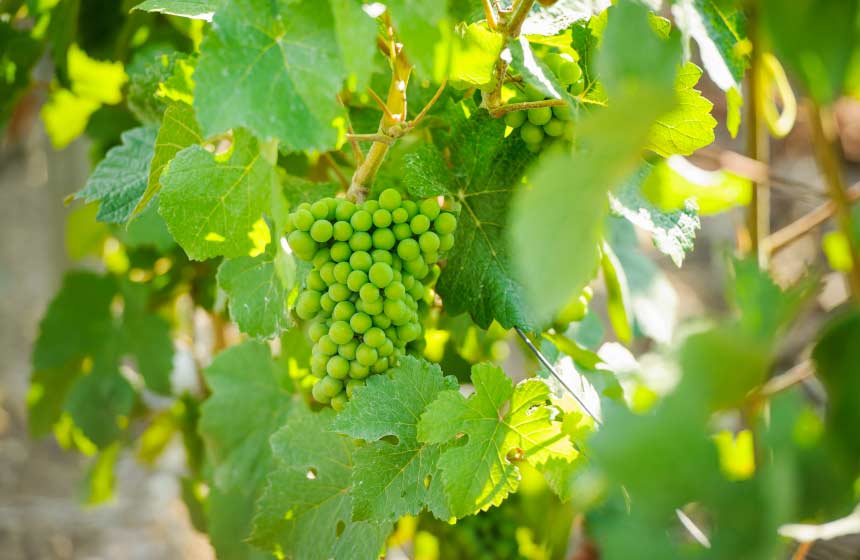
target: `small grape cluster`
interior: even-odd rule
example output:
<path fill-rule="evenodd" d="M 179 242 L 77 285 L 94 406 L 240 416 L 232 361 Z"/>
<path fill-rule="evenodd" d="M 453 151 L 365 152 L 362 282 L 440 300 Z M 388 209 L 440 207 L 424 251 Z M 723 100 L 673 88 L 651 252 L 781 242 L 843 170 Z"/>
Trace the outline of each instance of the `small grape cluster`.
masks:
<path fill-rule="evenodd" d="M 311 374 L 317 378 L 312 390 L 314 399 L 339 411 L 343 408 L 356 386 L 363 385 L 367 375 L 383 373 L 396 364 L 408 344 L 421 336 L 420 307 L 424 305 L 429 288 L 438 277 L 440 270 L 437 262 L 442 254 L 452 248 L 457 221 L 453 213 L 443 210 L 434 197 L 418 201 L 404 200 L 398 190 L 386 189 L 377 198 L 358 205 L 346 199 L 326 198 L 312 204 L 302 203 L 288 219 L 288 243 L 297 257 L 313 264 L 294 306 L 299 318 L 310 321 L 309 336 L 314 343 L 311 361 Z"/>
<path fill-rule="evenodd" d="M 570 107 L 566 105 L 555 107 L 541 107 L 507 113 L 505 123 L 513 129 L 519 128 L 520 135 L 531 152 L 539 152 L 544 145 L 558 138 L 562 138 L 569 142 L 573 140 L 574 128 Z M 581 93 L 584 87 L 584 78 L 580 67 L 569 55 L 553 53 L 546 56 L 544 60 L 556 76 L 559 82 L 575 95 Z M 544 94 L 531 85 L 526 85 L 523 93 L 508 100 L 508 104 L 546 100 Z"/>

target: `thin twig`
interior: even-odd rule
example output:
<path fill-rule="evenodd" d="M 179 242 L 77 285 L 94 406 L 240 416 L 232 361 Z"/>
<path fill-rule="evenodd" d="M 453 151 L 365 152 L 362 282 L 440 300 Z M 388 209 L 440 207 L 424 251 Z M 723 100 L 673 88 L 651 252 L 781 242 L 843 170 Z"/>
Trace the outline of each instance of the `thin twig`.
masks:
<path fill-rule="evenodd" d="M 779 230 L 773 233 L 762 241 L 762 249 L 773 255 L 833 217 L 836 212 L 836 206 L 831 200 L 814 209 L 800 218 Z M 856 183 L 846 191 L 846 198 L 851 205 L 860 199 L 860 183 Z"/>
<path fill-rule="evenodd" d="M 514 329 L 527 346 L 535 355 L 541 363 L 553 376 L 571 395 L 585 412 L 593 419 L 596 425 L 601 425 L 600 421 L 589 409 L 582 400 L 567 384 L 563 379 L 555 370 L 552 365 L 547 359 L 531 341 L 520 327 L 515 326 Z"/>
<path fill-rule="evenodd" d="M 514 38 L 518 38 L 522 26 L 531 9 L 534 4 L 535 0 L 520 0 L 518 4 L 514 7 L 514 11 L 507 23 L 505 27 L 506 32 L 509 37 Z"/>
<path fill-rule="evenodd" d="M 389 119 L 393 120 L 397 120 L 392 114 L 389 109 L 385 102 L 376 93 L 372 88 L 368 87 L 367 92 Z"/>
<path fill-rule="evenodd" d="M 793 556 L 792 555 L 792 560 L 805 560 L 814 543 L 812 542 L 805 542 L 799 544 Z"/>
<path fill-rule="evenodd" d="M 409 124 L 409 128 L 413 128 L 424 118 L 427 113 L 434 105 L 438 100 L 443 92 L 445 87 L 447 83 L 447 79 L 443 79 L 439 87 L 431 99 L 419 113 Z"/>
<path fill-rule="evenodd" d="M 349 109 L 339 94 L 337 99 L 344 109 L 348 134 L 347 139 L 351 145 L 356 167 L 361 164 L 364 159 L 364 155 L 356 139 L 349 137 L 355 134 L 349 115 Z"/>
<path fill-rule="evenodd" d="M 751 6 L 747 19 L 747 27 L 749 35 L 753 42 L 753 51 L 751 59 L 751 68 L 748 74 L 747 106 L 746 125 L 747 129 L 746 142 L 746 150 L 749 157 L 767 166 L 770 154 L 770 149 L 768 133 L 762 121 L 762 109 L 761 105 L 763 86 L 763 45 L 760 39 L 758 19 L 755 9 Z M 769 234 L 770 222 L 770 195 L 766 176 L 754 182 L 747 217 L 746 228 L 749 239 L 749 250 L 755 257 L 761 269 L 766 267 L 767 253 L 761 250 L 761 241 Z"/>
<path fill-rule="evenodd" d="M 692 537 L 702 546 L 706 548 L 710 548 L 711 544 L 707 536 L 695 523 L 687 514 L 677 507 L 675 510 L 676 515 L 683 526 Z"/>
<path fill-rule="evenodd" d="M 488 25 L 491 30 L 495 30 L 498 24 L 495 12 L 490 0 L 482 0 L 486 20 Z"/>
<path fill-rule="evenodd" d="M 548 100 L 524 102 L 503 105 L 493 109 L 490 112 L 493 117 L 499 117 L 511 112 L 520 111 L 536 108 L 565 106 L 567 102 L 561 99 L 548 99 Z"/>
<path fill-rule="evenodd" d="M 806 360 L 793 367 L 783 374 L 773 377 L 766 382 L 758 392 L 758 396 L 764 398 L 768 398 L 808 379 L 814 376 L 815 372 L 814 368 L 810 360 Z"/>
<path fill-rule="evenodd" d="M 328 152 L 322 154 L 323 158 L 332 170 L 333 170 L 339 181 L 345 189 L 348 189 L 350 183 L 348 178 L 344 174 L 332 157 Z"/>
<path fill-rule="evenodd" d="M 395 138 L 387 135 L 381 134 L 347 134 L 346 137 L 350 140 L 360 141 L 377 142 L 383 143 L 388 145 L 392 145 L 395 141 Z"/>

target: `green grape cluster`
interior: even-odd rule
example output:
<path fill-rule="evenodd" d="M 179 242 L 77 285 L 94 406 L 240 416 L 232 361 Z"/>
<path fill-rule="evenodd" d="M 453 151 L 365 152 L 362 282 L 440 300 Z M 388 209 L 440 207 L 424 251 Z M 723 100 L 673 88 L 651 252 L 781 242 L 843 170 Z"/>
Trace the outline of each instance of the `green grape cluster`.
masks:
<path fill-rule="evenodd" d="M 357 386 L 363 385 L 367 376 L 384 372 L 396 364 L 408 344 L 422 336 L 420 313 L 429 289 L 441 273 L 437 263 L 441 254 L 452 249 L 457 222 L 453 213 L 443 210 L 435 198 L 418 201 L 404 200 L 398 190 L 386 189 L 377 198 L 358 205 L 345 199 L 327 198 L 311 204 L 303 203 L 289 216 L 287 241 L 297 257 L 313 264 L 295 304 L 295 310 L 299 318 L 310 321 L 309 335 L 314 344 L 311 361 L 311 374 L 317 378 L 311 392 L 315 399 L 338 410 L 343 408 Z"/>
<path fill-rule="evenodd" d="M 573 140 L 574 128 L 570 107 L 565 105 L 557 107 L 543 107 L 511 112 L 505 116 L 506 125 L 514 129 L 519 129 L 519 133 L 530 151 L 537 152 L 546 144 L 560 138 L 569 142 Z M 553 53 L 543 59 L 556 76 L 559 82 L 575 95 L 581 93 L 584 87 L 584 79 L 580 67 L 569 55 Z M 510 99 L 507 103 L 518 103 L 530 101 L 543 101 L 547 97 L 531 85 L 526 85 L 523 93 Z"/>

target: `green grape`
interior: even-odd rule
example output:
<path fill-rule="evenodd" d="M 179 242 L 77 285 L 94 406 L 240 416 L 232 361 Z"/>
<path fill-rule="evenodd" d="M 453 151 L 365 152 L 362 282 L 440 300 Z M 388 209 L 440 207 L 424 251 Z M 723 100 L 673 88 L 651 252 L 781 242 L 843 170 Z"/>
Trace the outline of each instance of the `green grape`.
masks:
<path fill-rule="evenodd" d="M 316 220 L 323 220 L 327 218 L 329 211 L 329 207 L 328 203 L 324 200 L 320 200 L 315 202 L 311 205 L 311 213 Z"/>
<path fill-rule="evenodd" d="M 372 372 L 379 374 L 383 373 L 389 369 L 389 360 L 384 357 L 380 357 L 374 364 L 372 368 Z"/>
<path fill-rule="evenodd" d="M 349 321 L 356 311 L 354 304 L 349 301 L 342 301 L 337 303 L 332 311 L 332 319 L 336 321 L 342 320 L 345 321 Z"/>
<path fill-rule="evenodd" d="M 574 139 L 575 125 L 573 121 L 567 121 L 563 135 L 566 140 L 572 142 Z"/>
<path fill-rule="evenodd" d="M 313 257 L 312 263 L 314 267 L 318 269 L 331 260 L 330 251 L 328 247 L 322 247 L 316 251 Z"/>
<path fill-rule="evenodd" d="M 569 86 L 568 91 L 573 95 L 580 95 L 584 90 L 585 85 L 584 78 L 585 77 L 581 77 Z"/>
<path fill-rule="evenodd" d="M 397 240 L 404 240 L 410 238 L 412 234 L 412 231 L 408 223 L 399 223 L 401 224 L 396 224 L 392 227 L 392 231 L 393 231 Z"/>
<path fill-rule="evenodd" d="M 380 193 L 378 201 L 381 208 L 392 211 L 400 207 L 402 200 L 400 193 L 396 189 L 389 188 Z"/>
<path fill-rule="evenodd" d="M 386 299 L 383 305 L 384 314 L 389 317 L 394 325 L 401 325 L 409 319 L 409 310 L 405 302 L 401 300 Z"/>
<path fill-rule="evenodd" d="M 327 292 L 321 296 L 320 301 L 320 306 L 325 315 L 326 314 L 330 315 L 334 308 L 336 303 L 330 296 Z"/>
<path fill-rule="evenodd" d="M 371 229 L 373 223 L 372 220 L 372 214 L 365 209 L 361 209 L 356 211 L 350 218 L 350 224 L 355 232 L 365 232 Z"/>
<path fill-rule="evenodd" d="M 345 221 L 339 221 L 334 224 L 333 229 L 333 238 L 337 241 L 348 241 L 353 233 L 353 229 L 349 222 Z"/>
<path fill-rule="evenodd" d="M 402 271 L 403 265 L 403 260 L 398 256 L 392 253 L 392 263 L 391 265 L 395 273 Z"/>
<path fill-rule="evenodd" d="M 553 137 L 557 137 L 562 135 L 564 131 L 565 127 L 565 123 L 558 119 L 553 118 L 543 127 L 544 131 L 548 136 Z"/>
<path fill-rule="evenodd" d="M 321 377 L 326 374 L 326 368 L 328 360 L 328 356 L 321 353 L 316 353 L 318 354 L 313 354 L 310 361 L 311 371 L 315 376 Z"/>
<path fill-rule="evenodd" d="M 316 346 L 319 352 L 328 356 L 334 355 L 338 349 L 338 344 L 334 342 L 329 334 L 321 336 Z"/>
<path fill-rule="evenodd" d="M 426 216 L 422 214 L 418 214 L 410 221 L 410 228 L 413 234 L 418 235 L 422 234 L 429 230 L 431 223 L 430 219 Z"/>
<path fill-rule="evenodd" d="M 557 75 L 559 66 L 564 60 L 560 54 L 556 53 L 551 53 L 543 58 L 543 62 L 548 66 L 553 73 Z"/>
<path fill-rule="evenodd" d="M 349 299 L 351 292 L 345 284 L 336 283 L 329 286 L 328 295 L 336 302 L 340 302 Z"/>
<path fill-rule="evenodd" d="M 365 251 L 357 251 L 352 253 L 349 259 L 349 264 L 354 271 L 361 271 L 368 272 L 373 263 L 373 260 L 370 254 Z"/>
<path fill-rule="evenodd" d="M 298 316 L 304 320 L 308 320 L 314 317 L 320 310 L 320 300 L 321 296 L 320 292 L 310 290 L 306 290 L 301 293 L 296 302 L 295 308 Z"/>
<path fill-rule="evenodd" d="M 525 145 L 527 150 L 533 153 L 539 153 L 542 151 L 543 145 L 542 143 L 533 144 L 527 143 Z"/>
<path fill-rule="evenodd" d="M 403 208 L 398 208 L 392 211 L 392 219 L 393 223 L 397 224 L 404 223 L 409 220 L 408 212 Z"/>
<path fill-rule="evenodd" d="M 330 221 L 335 221 L 335 217 L 336 209 L 341 201 L 336 198 L 327 198 L 324 199 L 326 203 L 328 208 L 328 212 L 327 216 Z"/>
<path fill-rule="evenodd" d="M 397 254 L 402 260 L 408 261 L 417 258 L 420 254 L 420 248 L 417 241 L 416 241 L 410 237 L 399 242 L 397 248 Z"/>
<path fill-rule="evenodd" d="M 439 203 L 436 198 L 428 198 L 423 200 L 419 204 L 419 212 L 426 217 L 432 221 L 438 216 L 441 210 Z"/>
<path fill-rule="evenodd" d="M 387 228 L 375 230 L 372 235 L 373 247 L 377 249 L 388 251 L 394 247 L 396 243 L 396 237 L 392 230 Z"/>
<path fill-rule="evenodd" d="M 351 362 L 350 367 L 350 377 L 354 379 L 364 379 L 370 374 L 370 370 L 368 366 L 363 365 L 357 361 L 357 357 L 356 360 Z M 358 353 L 356 349 L 356 357 Z"/>
<path fill-rule="evenodd" d="M 348 262 L 344 261 L 345 262 L 339 262 L 334 266 L 333 273 L 335 279 L 338 283 L 345 284 L 350 272 L 352 272 L 352 268 Z"/>
<path fill-rule="evenodd" d="M 393 272 L 392 267 L 384 263 L 375 263 L 370 269 L 368 276 L 369 280 L 377 287 L 381 289 L 389 285 L 393 279 L 394 272 Z"/>
<path fill-rule="evenodd" d="M 417 300 L 423 298 L 425 294 L 425 286 L 420 282 L 416 282 L 413 287 L 409 289 L 409 293 L 413 298 Z"/>
<path fill-rule="evenodd" d="M 410 342 L 418 338 L 420 334 L 421 329 L 419 325 L 413 322 L 409 322 L 397 327 L 398 338 L 403 341 Z"/>
<path fill-rule="evenodd" d="M 298 231 L 308 232 L 314 223 L 315 219 L 312 213 L 309 210 L 301 209 L 292 214 L 293 218 L 292 221 Z"/>
<path fill-rule="evenodd" d="M 340 380 L 327 375 L 317 382 L 322 386 L 321 390 L 322 394 L 330 398 L 340 393 L 343 388 L 343 382 Z"/>
<path fill-rule="evenodd" d="M 328 286 L 336 282 L 334 275 L 334 268 L 336 263 L 331 262 L 327 262 L 319 269 L 319 273 L 321 278 L 325 283 Z"/>
<path fill-rule="evenodd" d="M 571 120 L 572 116 L 570 106 L 566 105 L 552 107 L 553 116 L 558 119 L 565 121 Z"/>
<path fill-rule="evenodd" d="M 526 122 L 526 113 L 523 111 L 513 111 L 505 114 L 505 121 L 506 125 L 512 128 L 517 128 Z"/>
<path fill-rule="evenodd" d="M 371 254 L 373 264 L 381 262 L 389 265 L 393 265 L 393 256 L 389 250 L 374 250 Z"/>
<path fill-rule="evenodd" d="M 439 249 L 440 241 L 439 237 L 436 233 L 429 231 L 421 234 L 418 241 L 421 251 L 425 253 L 437 253 Z"/>
<path fill-rule="evenodd" d="M 331 246 L 330 251 L 331 259 L 336 262 L 343 262 L 349 260 L 352 253 L 350 247 L 347 242 L 338 241 Z"/>
<path fill-rule="evenodd" d="M 365 381 L 357 379 L 351 379 L 347 381 L 345 390 L 347 398 L 351 399 L 355 390 L 366 385 Z"/>
<path fill-rule="evenodd" d="M 366 344 L 362 343 L 358 347 L 356 351 L 356 361 L 360 364 L 367 367 L 372 367 L 378 359 L 378 354 L 376 350 Z"/>
<path fill-rule="evenodd" d="M 415 278 L 410 274 L 406 273 L 408 274 L 405 274 L 402 281 L 407 290 L 411 289 L 415 282 Z"/>
<path fill-rule="evenodd" d="M 320 339 L 323 336 L 328 333 L 328 328 L 321 322 L 314 322 L 309 326 L 308 331 L 309 337 L 313 343 L 317 343 Z"/>
<path fill-rule="evenodd" d="M 364 209 L 372 215 L 374 212 L 380 208 L 379 204 L 377 200 L 367 200 L 364 204 Z"/>
<path fill-rule="evenodd" d="M 346 200 L 341 200 L 337 207 L 335 211 L 335 216 L 336 220 L 343 221 L 349 221 L 352 216 L 356 210 L 355 204 L 350 201 Z"/>
<path fill-rule="evenodd" d="M 418 204 L 411 200 L 404 200 L 401 205 L 406 210 L 408 215 L 408 220 L 415 216 L 418 212 Z"/>
<path fill-rule="evenodd" d="M 288 243 L 296 255 L 303 260 L 311 260 L 317 249 L 317 244 L 309 234 L 302 231 L 296 230 L 289 234 L 288 239 Z"/>
<path fill-rule="evenodd" d="M 386 209 L 380 208 L 373 213 L 373 221 L 374 225 L 378 228 L 385 228 L 392 224 L 392 217 L 390 212 Z"/>
<path fill-rule="evenodd" d="M 527 145 L 537 144 L 542 141 L 544 134 L 543 129 L 539 126 L 538 126 L 529 122 L 522 125 L 520 129 L 520 136 Z"/>
<path fill-rule="evenodd" d="M 354 334 L 351 328 L 347 322 L 342 320 L 333 322 L 329 329 L 329 333 L 328 335 L 333 343 L 338 345 L 347 343 L 353 338 Z"/>
<path fill-rule="evenodd" d="M 528 109 L 527 114 L 529 122 L 534 125 L 539 126 L 546 124 L 552 117 L 552 112 L 550 107 L 538 107 L 536 108 Z"/>
<path fill-rule="evenodd" d="M 418 279 L 423 278 L 426 274 L 427 270 L 427 266 L 419 256 L 419 257 L 409 261 L 406 263 L 405 267 L 407 271 Z"/>
<path fill-rule="evenodd" d="M 542 101 L 545 97 L 544 93 L 531 84 L 526 84 L 523 93 L 528 101 Z"/>
<path fill-rule="evenodd" d="M 312 395 L 314 399 L 318 402 L 322 404 L 328 404 L 331 398 L 325 393 L 326 387 L 322 384 L 320 380 L 315 383 L 312 388 Z"/>
<path fill-rule="evenodd" d="M 377 348 L 383 344 L 385 340 L 385 335 L 383 330 L 377 327 L 371 327 L 368 331 L 364 333 L 363 340 L 366 345 L 372 348 Z"/>
<path fill-rule="evenodd" d="M 404 298 L 406 294 L 406 289 L 402 282 L 394 281 L 387 285 L 384 291 L 386 298 L 398 300 Z"/>
<path fill-rule="evenodd" d="M 383 312 L 383 302 L 381 297 L 375 301 L 371 302 L 362 302 L 364 311 L 370 315 L 375 315 L 379 314 Z"/>
<path fill-rule="evenodd" d="M 331 239 L 333 232 L 333 226 L 328 220 L 317 220 L 310 229 L 310 235 L 313 240 L 319 243 L 324 243 Z"/>
<path fill-rule="evenodd" d="M 372 321 L 374 326 L 385 329 L 391 325 L 391 319 L 383 314 L 377 314 L 372 317 Z"/>
<path fill-rule="evenodd" d="M 353 340 L 345 344 L 338 346 L 338 355 L 339 355 L 347 360 L 355 360 L 355 354 L 358 344 L 357 340 Z"/>
<path fill-rule="evenodd" d="M 557 75 L 561 84 L 566 86 L 574 83 L 582 77 L 582 73 L 581 69 L 577 63 L 572 61 L 565 60 L 559 65 Z"/>
<path fill-rule="evenodd" d="M 366 313 L 360 312 L 356 312 L 349 320 L 350 326 L 355 333 L 362 334 L 366 333 L 371 327 L 373 323 L 371 318 Z"/>
<path fill-rule="evenodd" d="M 346 282 L 347 287 L 353 292 L 358 292 L 365 283 L 367 283 L 368 279 L 367 273 L 361 270 L 353 270 L 349 275 Z"/>
<path fill-rule="evenodd" d="M 349 247 L 354 251 L 369 251 L 373 246 L 372 238 L 370 234 L 366 232 L 358 231 L 353 234 L 349 241 Z"/>
<path fill-rule="evenodd" d="M 348 377 L 349 369 L 349 361 L 340 355 L 334 355 L 328 360 L 326 368 L 327 374 L 336 379 L 344 379 Z"/>
<path fill-rule="evenodd" d="M 348 397 L 346 393 L 342 392 L 335 396 L 330 399 L 330 404 L 333 409 L 338 412 L 344 410 L 348 401 Z"/>
<path fill-rule="evenodd" d="M 437 262 L 440 258 L 438 253 L 424 253 L 423 259 L 425 264 L 429 266 Z M 426 273 L 424 276 L 426 277 Z"/>
<path fill-rule="evenodd" d="M 317 291 L 321 292 L 327 290 L 327 285 L 321 276 L 319 270 L 311 270 L 308 274 L 306 281 L 306 285 L 308 289 Z"/>
<path fill-rule="evenodd" d="M 455 239 L 453 233 L 445 234 L 440 235 L 440 251 L 445 252 L 449 250 L 453 247 Z"/>
<path fill-rule="evenodd" d="M 380 300 L 380 291 L 378 287 L 371 283 L 368 283 L 361 287 L 359 292 L 360 298 L 363 303 L 371 303 Z"/>

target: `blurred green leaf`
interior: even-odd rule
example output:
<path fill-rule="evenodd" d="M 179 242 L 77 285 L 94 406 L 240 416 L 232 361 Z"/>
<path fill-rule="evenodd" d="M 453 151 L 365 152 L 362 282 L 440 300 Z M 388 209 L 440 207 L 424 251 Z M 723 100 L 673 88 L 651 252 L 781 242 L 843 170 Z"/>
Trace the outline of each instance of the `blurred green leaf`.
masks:
<path fill-rule="evenodd" d="M 270 251 L 256 257 L 241 257 L 233 259 L 225 259 L 220 266 L 217 275 L 219 287 L 225 291 L 229 298 L 229 310 L 231 319 L 237 323 L 241 331 L 251 336 L 265 339 L 274 337 L 293 325 L 287 309 L 287 297 L 293 286 L 286 286 L 278 274 L 276 262 Z"/>
<path fill-rule="evenodd" d="M 724 171 L 709 171 L 699 168 L 680 156 L 673 156 L 654 165 L 651 172 L 644 181 L 642 188 L 644 195 L 660 208 L 667 211 L 687 208 L 688 200 L 692 199 L 698 208 L 700 215 L 709 215 L 719 213 L 737 206 L 748 204 L 752 193 L 752 183 L 748 180 Z"/>

